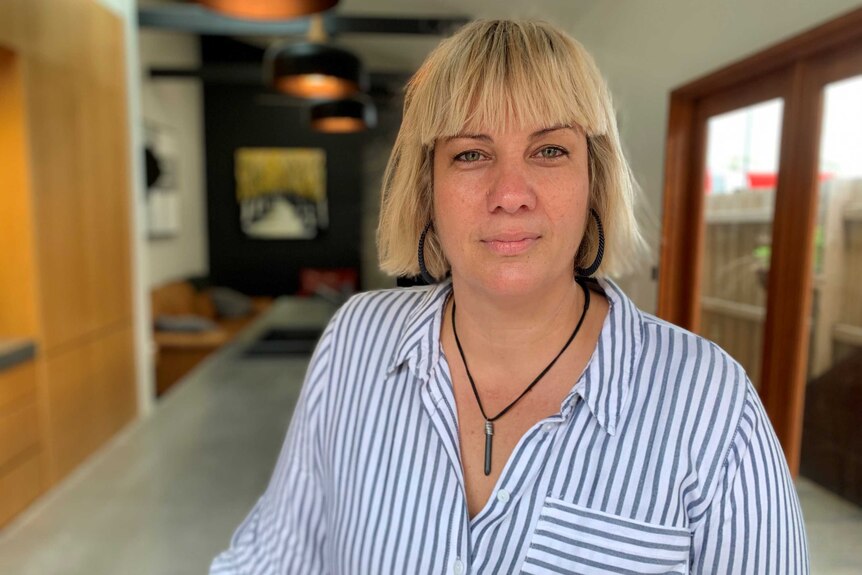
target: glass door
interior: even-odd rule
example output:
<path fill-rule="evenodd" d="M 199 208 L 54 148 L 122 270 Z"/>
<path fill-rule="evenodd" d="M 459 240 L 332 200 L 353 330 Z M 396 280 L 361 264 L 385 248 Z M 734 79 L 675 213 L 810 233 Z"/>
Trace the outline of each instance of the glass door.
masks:
<path fill-rule="evenodd" d="M 716 342 L 740 362 L 757 389 L 794 475 L 799 472 L 807 387 L 814 379 L 862 346 L 862 294 L 855 287 L 862 275 L 862 261 L 855 258 L 857 242 L 862 242 L 862 204 L 856 201 L 862 153 L 858 147 L 862 101 L 858 88 L 862 67 L 862 32 L 849 16 L 672 91 L 666 151 L 664 207 L 657 315 Z M 862 478 L 857 467 L 842 469 Z M 862 417 L 862 405 L 854 404 L 855 413 Z M 856 455 L 862 454 L 861 443 L 853 445 Z"/>
<path fill-rule="evenodd" d="M 862 506 L 862 427 L 858 424 L 862 413 L 862 75 L 826 84 L 823 93 L 822 132 L 819 163 L 819 204 L 814 249 L 812 314 L 805 396 L 800 474 L 857 506 Z"/>
<path fill-rule="evenodd" d="M 664 204 L 657 315 L 716 341 L 742 364 L 754 383 L 784 450 L 803 507 L 813 573 L 857 573 L 862 562 L 862 385 L 862 10 L 857 10 L 672 91 L 666 150 Z"/>
<path fill-rule="evenodd" d="M 705 176 L 703 181 L 704 221 L 703 238 L 698 301 L 699 321 L 694 327 L 697 332 L 716 343 L 743 365 L 755 386 L 759 384 L 771 249 L 772 231 L 784 105 L 783 99 L 776 98 L 709 117 L 706 122 L 706 143 Z"/>

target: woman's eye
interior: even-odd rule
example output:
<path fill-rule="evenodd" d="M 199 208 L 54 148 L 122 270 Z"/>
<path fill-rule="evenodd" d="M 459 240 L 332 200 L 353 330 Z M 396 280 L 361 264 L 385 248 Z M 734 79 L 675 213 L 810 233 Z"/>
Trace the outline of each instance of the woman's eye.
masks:
<path fill-rule="evenodd" d="M 551 159 L 567 155 L 567 152 L 562 148 L 555 146 L 549 146 L 542 148 L 539 152 L 540 156 L 545 159 Z"/>
<path fill-rule="evenodd" d="M 474 162 L 479 160 L 482 158 L 482 154 L 479 152 L 474 150 L 472 151 L 466 151 L 456 155 L 454 159 L 457 161 L 470 162 Z"/>

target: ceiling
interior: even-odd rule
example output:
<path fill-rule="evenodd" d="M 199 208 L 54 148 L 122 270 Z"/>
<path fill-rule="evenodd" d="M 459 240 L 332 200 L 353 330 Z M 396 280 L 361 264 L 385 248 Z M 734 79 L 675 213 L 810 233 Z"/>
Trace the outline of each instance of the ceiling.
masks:
<path fill-rule="evenodd" d="M 508 0 L 385 0 L 342 0 L 329 13 L 345 16 L 463 18 L 525 17 L 546 19 L 564 27 L 576 15 L 591 11 L 601 0 L 533 0 L 529 2 Z M 421 35 L 354 33 L 344 33 L 332 38 L 334 42 L 358 55 L 363 61 L 367 69 L 375 71 L 409 73 L 416 70 L 427 55 L 440 40 L 442 35 Z M 251 44 L 264 47 L 278 37 L 233 36 L 238 39 Z M 138 6 L 148 7 L 189 3 L 177 0 L 138 0 Z"/>

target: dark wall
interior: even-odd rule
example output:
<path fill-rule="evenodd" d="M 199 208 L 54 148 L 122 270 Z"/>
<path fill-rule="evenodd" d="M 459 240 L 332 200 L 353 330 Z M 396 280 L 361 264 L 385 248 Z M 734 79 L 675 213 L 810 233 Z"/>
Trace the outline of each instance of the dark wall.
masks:
<path fill-rule="evenodd" d="M 360 271 L 360 247 L 363 144 L 370 134 L 325 135 L 310 131 L 305 108 L 275 96 L 263 86 L 207 82 L 204 86 L 204 116 L 210 276 L 213 283 L 230 287 L 251 295 L 276 295 L 295 292 L 298 288 L 299 269 L 303 267 L 353 267 Z M 325 149 L 329 224 L 328 229 L 320 230 L 317 238 L 308 240 L 263 240 L 246 237 L 240 228 L 239 209 L 235 194 L 234 151 L 242 147 L 311 147 Z M 228 61 L 259 63 L 262 51 L 225 40 L 202 38 L 203 62 L 223 63 Z"/>

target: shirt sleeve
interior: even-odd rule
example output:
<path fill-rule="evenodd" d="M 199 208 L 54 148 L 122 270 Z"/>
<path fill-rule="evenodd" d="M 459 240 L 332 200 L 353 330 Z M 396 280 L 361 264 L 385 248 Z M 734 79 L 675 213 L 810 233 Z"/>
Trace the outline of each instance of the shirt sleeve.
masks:
<path fill-rule="evenodd" d="M 267 489 L 233 535 L 229 548 L 216 557 L 210 567 L 210 575 L 318 574 L 324 572 L 322 555 L 326 534 L 324 499 L 321 482 L 318 416 L 322 392 L 330 373 L 333 320 L 322 336 L 311 359 L 302 388 L 279 458 Z"/>
<path fill-rule="evenodd" d="M 704 515 L 697 520 L 692 535 L 691 573 L 695 575 L 718 574 L 809 575 L 809 563 L 805 529 L 796 491 L 780 445 L 756 392 L 749 382 L 742 414 L 724 465 L 724 473 L 717 491 Z"/>

